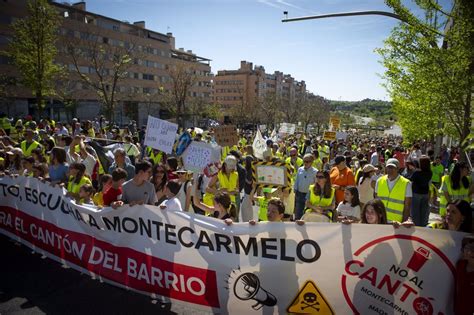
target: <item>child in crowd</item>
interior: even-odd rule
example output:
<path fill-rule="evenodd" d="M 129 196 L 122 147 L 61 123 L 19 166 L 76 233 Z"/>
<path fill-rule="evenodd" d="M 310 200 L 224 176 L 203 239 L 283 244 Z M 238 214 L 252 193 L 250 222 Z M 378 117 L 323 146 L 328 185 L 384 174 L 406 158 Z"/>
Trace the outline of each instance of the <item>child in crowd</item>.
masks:
<path fill-rule="evenodd" d="M 109 189 L 112 184 L 112 176 L 109 174 L 104 174 L 100 177 L 99 184 L 99 192 L 95 193 L 93 199 L 93 201 L 96 206 L 103 207 L 104 205 L 103 195 L 105 191 Z"/>
<path fill-rule="evenodd" d="M 46 163 L 35 163 L 32 168 L 32 176 L 39 179 L 46 179 L 48 175 L 48 167 Z"/>
<path fill-rule="evenodd" d="M 91 198 L 94 194 L 95 191 L 91 184 L 86 184 L 82 186 L 81 185 L 79 192 L 79 202 L 80 204 L 89 205 L 94 205 L 94 204 Z"/>
<path fill-rule="evenodd" d="M 338 215 L 338 222 L 347 219 L 351 220 L 355 222 L 360 222 L 360 206 L 358 189 L 354 186 L 347 186 L 344 192 L 344 200 L 340 202 L 336 210 Z"/>
<path fill-rule="evenodd" d="M 253 199 L 257 200 L 259 205 L 258 218 L 259 221 L 268 221 L 267 215 L 268 209 L 268 204 L 270 200 L 274 197 L 273 195 L 276 190 L 277 189 L 268 188 L 266 187 L 262 189 L 263 196 L 258 196 Z"/>
<path fill-rule="evenodd" d="M 22 158 L 23 176 L 33 176 L 33 167 L 35 163 L 35 162 L 34 158 L 31 156 L 27 157 L 24 157 Z"/>
<path fill-rule="evenodd" d="M 173 210 L 178 211 L 183 211 L 182 206 L 180 201 L 177 195 L 179 192 L 181 188 L 181 184 L 175 180 L 174 180 L 167 182 L 165 192 L 167 199 L 160 204 L 160 208 L 163 209 Z"/>
<path fill-rule="evenodd" d="M 283 222 L 283 220 L 285 213 L 285 206 L 283 202 L 280 198 L 270 198 L 270 199 L 267 203 L 267 210 L 266 217 L 268 222 Z M 295 220 L 296 224 L 301 225 L 305 224 L 303 220 Z M 249 223 L 250 225 L 254 225 L 258 222 L 254 220 L 250 220 Z"/>
<path fill-rule="evenodd" d="M 209 206 L 203 203 L 199 200 L 199 196 L 196 188 L 193 188 L 194 195 L 193 198 L 193 203 L 194 205 L 207 213 L 211 213 L 213 217 L 224 220 L 227 225 L 231 225 L 236 218 L 236 207 L 231 201 L 230 195 L 226 192 L 218 191 L 214 196 L 214 206 Z M 192 186 L 197 187 L 197 175 L 195 179 L 195 185 Z"/>
<path fill-rule="evenodd" d="M 120 168 L 116 168 L 112 173 L 112 181 L 111 185 L 103 194 L 103 206 L 111 206 L 115 209 L 123 204 L 116 202 L 121 200 L 122 192 L 122 184 L 126 181 L 128 174 L 124 169 Z"/>
<path fill-rule="evenodd" d="M 388 224 L 387 216 L 385 207 L 383 203 L 380 199 L 373 199 L 365 204 L 361 216 L 361 222 L 367 224 Z"/>
<path fill-rule="evenodd" d="M 75 162 L 70 165 L 69 170 L 69 180 L 67 186 L 67 192 L 68 190 L 67 196 L 78 199 L 80 187 L 86 184 L 92 184 L 90 179 L 85 175 L 86 168 L 84 164 Z"/>

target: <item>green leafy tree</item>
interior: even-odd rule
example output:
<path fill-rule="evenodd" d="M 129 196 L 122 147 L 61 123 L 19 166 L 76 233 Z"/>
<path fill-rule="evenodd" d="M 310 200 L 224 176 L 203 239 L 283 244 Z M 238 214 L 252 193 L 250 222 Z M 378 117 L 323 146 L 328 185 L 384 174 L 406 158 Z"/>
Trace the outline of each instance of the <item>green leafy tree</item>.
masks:
<path fill-rule="evenodd" d="M 466 139 L 470 131 L 472 107 L 474 60 L 474 9 L 470 0 L 456 0 L 452 9 L 449 13 L 432 0 L 418 0 L 414 2 L 425 12 L 425 19 L 418 18 L 398 0 L 386 0 L 387 4 L 405 21 L 395 28 L 382 49 L 377 49 L 382 57 L 382 63 L 386 69 L 385 76 L 386 86 L 393 99 L 394 109 L 406 140 L 410 141 L 434 136 L 438 134 L 451 134 L 461 143 L 462 149 L 466 149 L 467 145 Z"/>
<path fill-rule="evenodd" d="M 20 80 L 23 85 L 31 89 L 36 98 L 36 103 L 38 107 L 38 112 L 40 117 L 45 106 L 45 98 L 54 95 L 54 77 L 61 72 L 61 68 L 53 62 L 57 52 L 55 44 L 57 37 L 57 32 L 59 24 L 59 17 L 57 13 L 47 0 L 30 0 L 28 3 L 28 14 L 26 18 L 19 19 L 12 24 L 14 35 L 9 47 L 7 54 L 11 57 L 21 76 Z"/>

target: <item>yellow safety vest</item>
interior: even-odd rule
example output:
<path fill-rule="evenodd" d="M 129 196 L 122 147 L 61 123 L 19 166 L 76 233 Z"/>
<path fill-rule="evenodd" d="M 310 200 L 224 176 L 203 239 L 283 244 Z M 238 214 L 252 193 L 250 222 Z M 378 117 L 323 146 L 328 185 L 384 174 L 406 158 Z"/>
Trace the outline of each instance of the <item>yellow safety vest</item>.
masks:
<path fill-rule="evenodd" d="M 40 142 L 34 141 L 27 147 L 27 141 L 25 140 L 21 142 L 21 150 L 22 150 L 25 157 L 27 157 L 31 156 L 33 150 L 37 148 L 40 144 L 38 143 Z"/>
<path fill-rule="evenodd" d="M 163 154 L 161 151 L 156 154 L 154 152 L 152 148 L 151 147 L 147 147 L 146 151 L 147 151 L 149 157 L 153 162 L 156 166 L 156 164 L 160 164 L 162 162 Z"/>
<path fill-rule="evenodd" d="M 264 197 L 259 197 L 259 208 L 258 217 L 260 221 L 268 221 L 267 213 L 268 207 L 268 203 L 270 199 L 268 199 Z"/>
<path fill-rule="evenodd" d="M 80 190 L 80 186 L 81 187 L 86 184 L 92 184 L 90 179 L 88 177 L 84 176 L 80 179 L 79 183 L 75 183 L 74 181 L 74 177 L 70 176 L 69 179 L 67 187 L 67 190 L 72 193 L 78 194 Z"/>
<path fill-rule="evenodd" d="M 291 162 L 291 157 L 288 157 L 285 161 L 286 164 L 292 167 L 293 171 L 293 175 L 292 177 L 293 183 L 295 178 L 296 180 L 297 172 L 298 168 L 302 166 L 303 166 L 304 163 L 302 159 L 298 157 L 297 156 L 295 164 L 294 166 Z"/>
<path fill-rule="evenodd" d="M 12 126 L 9 120 L 7 120 L 9 119 L 5 117 L 1 119 L 0 123 L 0 127 L 5 130 L 5 131 L 13 129 L 12 128 Z"/>
<path fill-rule="evenodd" d="M 449 175 L 446 175 L 442 177 L 442 185 L 446 185 L 451 201 L 453 201 L 457 199 L 461 199 L 466 201 L 468 202 L 470 201 L 469 196 L 469 185 L 467 189 L 461 184 L 459 189 L 455 190 L 452 187 L 452 186 Z M 442 216 L 446 215 L 447 201 L 446 196 L 445 198 L 444 193 L 445 192 L 440 189 L 439 191 L 440 195 L 440 208 L 439 212 L 441 216 Z"/>
<path fill-rule="evenodd" d="M 403 218 L 404 205 L 405 197 L 407 186 L 410 181 L 400 175 L 391 191 L 389 190 L 388 181 L 388 176 L 386 175 L 380 178 L 377 185 L 377 198 L 381 199 L 386 209 L 387 215 L 387 219 L 390 221 L 395 221 L 402 222 Z"/>
<path fill-rule="evenodd" d="M 217 177 L 218 175 L 219 186 L 221 189 L 223 188 L 228 190 L 229 192 L 238 190 L 238 173 L 235 171 L 231 172 L 229 177 L 221 171 L 219 171 Z M 231 201 L 234 202 L 236 201 L 236 196 L 234 195 L 230 195 Z"/>
<path fill-rule="evenodd" d="M 316 168 L 317 170 L 321 171 L 322 169 L 322 161 L 319 157 L 318 159 L 315 159 L 312 164 L 312 166 Z"/>
<path fill-rule="evenodd" d="M 332 205 L 334 199 L 335 193 L 335 189 L 331 187 L 331 194 L 329 198 L 324 198 L 321 194 L 321 196 L 316 195 L 314 192 L 314 184 L 309 186 L 309 195 L 310 193 L 309 200 L 311 204 L 311 205 L 319 207 L 327 207 Z M 331 219 L 332 217 L 332 212 L 329 212 L 328 215 Z M 310 212 L 313 210 L 309 209 L 308 209 L 304 212 L 306 213 Z"/>

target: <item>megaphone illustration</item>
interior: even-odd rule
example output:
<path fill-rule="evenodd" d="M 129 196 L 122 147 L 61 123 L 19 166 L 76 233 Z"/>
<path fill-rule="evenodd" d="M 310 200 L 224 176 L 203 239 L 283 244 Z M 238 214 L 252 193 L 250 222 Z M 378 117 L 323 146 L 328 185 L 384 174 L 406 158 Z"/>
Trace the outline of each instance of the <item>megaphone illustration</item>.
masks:
<path fill-rule="evenodd" d="M 264 305 L 268 306 L 272 306 L 276 305 L 277 301 L 276 297 L 272 294 L 261 287 L 259 278 L 255 274 L 251 273 L 244 273 L 237 278 L 234 284 L 234 293 L 237 298 L 241 300 L 247 300 L 252 299 L 258 302 L 251 307 L 255 310 L 261 309 Z"/>

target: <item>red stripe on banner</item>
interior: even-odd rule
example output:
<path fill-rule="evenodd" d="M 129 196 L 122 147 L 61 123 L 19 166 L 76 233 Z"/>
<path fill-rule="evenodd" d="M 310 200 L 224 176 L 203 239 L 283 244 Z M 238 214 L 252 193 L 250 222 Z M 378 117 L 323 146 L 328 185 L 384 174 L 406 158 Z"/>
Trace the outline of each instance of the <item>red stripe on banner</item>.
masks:
<path fill-rule="evenodd" d="M 137 290 L 151 293 L 196 304 L 213 307 L 219 307 L 217 284 L 215 271 L 209 270 L 171 262 L 124 247 L 119 247 L 97 239 L 91 236 L 60 228 L 50 223 L 29 215 L 19 210 L 8 207 L 0 206 L 0 228 L 5 230 L 34 245 L 56 256 L 90 271 L 105 278 Z"/>

